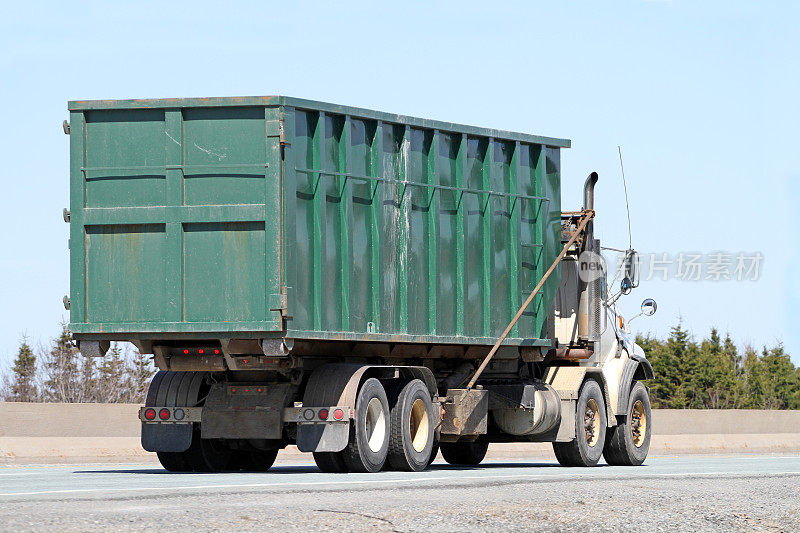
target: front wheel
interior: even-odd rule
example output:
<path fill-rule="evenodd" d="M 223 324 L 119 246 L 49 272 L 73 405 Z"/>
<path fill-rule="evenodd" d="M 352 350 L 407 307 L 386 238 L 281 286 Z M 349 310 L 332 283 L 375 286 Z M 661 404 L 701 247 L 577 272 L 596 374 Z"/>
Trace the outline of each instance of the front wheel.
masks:
<path fill-rule="evenodd" d="M 601 458 L 606 437 L 606 410 L 601 387 L 595 379 L 588 379 L 583 384 L 580 391 L 575 416 L 575 426 L 576 438 L 569 442 L 553 442 L 553 448 L 558 462 L 563 466 L 595 466 Z"/>
<path fill-rule="evenodd" d="M 651 409 L 648 391 L 642 383 L 637 381 L 631 390 L 625 422 L 609 429 L 609 433 L 604 450 L 604 456 L 609 465 L 628 466 L 640 466 L 644 461 L 648 453 L 651 435 Z"/>

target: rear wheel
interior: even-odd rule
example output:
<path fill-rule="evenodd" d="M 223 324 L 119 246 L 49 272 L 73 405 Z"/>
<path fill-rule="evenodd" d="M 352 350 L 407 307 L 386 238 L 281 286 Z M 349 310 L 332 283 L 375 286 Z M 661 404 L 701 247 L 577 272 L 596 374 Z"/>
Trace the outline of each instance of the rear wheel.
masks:
<path fill-rule="evenodd" d="M 226 470 L 229 466 L 232 454 L 232 450 L 215 439 L 202 439 L 200 436 L 200 431 L 198 427 L 194 432 L 192 443 L 190 447 L 184 454 L 187 462 L 193 471 L 198 472 L 218 472 Z"/>
<path fill-rule="evenodd" d="M 422 471 L 429 465 L 434 443 L 434 432 L 435 426 L 431 396 L 427 387 L 420 379 L 414 379 L 405 385 L 400 392 L 391 410 L 390 421 L 390 437 L 388 455 L 388 462 L 391 468 L 406 471 Z"/>
<path fill-rule="evenodd" d="M 184 456 L 184 452 L 156 452 L 160 463 L 164 468 L 166 470 L 170 472 L 186 472 L 191 470 L 185 460 Z"/>
<path fill-rule="evenodd" d="M 485 457 L 488 450 L 488 439 L 480 437 L 474 441 L 449 443 L 440 443 L 440 449 L 442 456 L 446 462 L 452 465 L 474 466 L 480 464 Z"/>
<path fill-rule="evenodd" d="M 343 459 L 349 470 L 355 472 L 375 472 L 380 471 L 386 461 L 389 445 L 389 411 L 387 395 L 381 382 L 374 378 L 369 378 L 360 387 L 356 402 L 355 415 L 353 422 L 350 428 L 350 437 L 348 445 L 342 452 Z"/>
<path fill-rule="evenodd" d="M 609 465 L 632 466 L 642 465 L 648 454 L 651 434 L 651 409 L 648 391 L 642 383 L 637 381 L 632 387 L 625 422 L 609 429 L 608 437 L 604 449 L 604 456 Z"/>
<path fill-rule="evenodd" d="M 313 452 L 313 457 L 316 464 L 322 472 L 331 473 L 342 473 L 347 472 L 347 466 L 345 463 L 341 452 Z"/>
<path fill-rule="evenodd" d="M 575 426 L 576 438 L 569 442 L 553 442 L 553 448 L 558 462 L 563 466 L 595 466 L 602 455 L 605 441 L 607 424 L 605 404 L 601 387 L 595 379 L 587 379 L 582 386 L 579 395 L 575 417 Z"/>
<path fill-rule="evenodd" d="M 147 391 L 145 406 L 155 407 L 160 406 L 172 407 L 185 406 L 193 406 L 197 400 L 197 392 L 200 388 L 203 377 L 199 372 L 158 371 L 152 379 Z M 193 466 L 189 459 L 188 450 L 183 452 L 157 452 L 157 456 L 161 464 L 168 472 L 190 472 L 194 470 Z"/>
<path fill-rule="evenodd" d="M 256 472 L 264 472 L 270 469 L 274 463 L 278 453 L 278 449 L 272 450 L 258 450 L 254 451 L 246 450 L 232 450 L 230 458 L 228 468 L 235 471 Z"/>

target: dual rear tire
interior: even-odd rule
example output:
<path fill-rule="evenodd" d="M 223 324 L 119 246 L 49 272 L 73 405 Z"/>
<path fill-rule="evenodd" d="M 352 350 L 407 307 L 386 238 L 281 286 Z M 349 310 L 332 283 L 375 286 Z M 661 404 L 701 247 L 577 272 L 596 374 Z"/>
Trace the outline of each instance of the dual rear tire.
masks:
<path fill-rule="evenodd" d="M 434 445 L 436 423 L 430 391 L 421 380 L 415 379 L 390 388 L 388 392 L 377 378 L 368 378 L 361 386 L 357 396 L 354 419 L 351 424 L 348 446 L 340 452 L 315 452 L 313 456 L 318 467 L 325 472 L 375 472 L 385 469 L 412 471 L 423 471 L 430 463 Z"/>
<path fill-rule="evenodd" d="M 192 424 L 191 433 L 191 444 L 187 450 L 179 452 L 156 452 L 159 461 L 166 471 L 174 472 L 262 471 L 268 470 L 275 461 L 278 450 L 248 450 L 232 449 L 221 439 L 202 439 L 198 424 Z M 174 407 L 187 406 L 197 406 L 208 390 L 205 372 L 159 371 L 153 378 L 147 392 L 145 405 Z"/>
<path fill-rule="evenodd" d="M 262 472 L 269 470 L 274 463 L 278 453 L 278 449 L 266 450 L 249 450 L 231 449 L 218 440 L 214 439 L 201 439 L 199 429 L 195 429 L 190 448 L 183 452 L 157 452 L 158 460 L 166 470 L 172 472 L 216 472 L 229 471 Z"/>

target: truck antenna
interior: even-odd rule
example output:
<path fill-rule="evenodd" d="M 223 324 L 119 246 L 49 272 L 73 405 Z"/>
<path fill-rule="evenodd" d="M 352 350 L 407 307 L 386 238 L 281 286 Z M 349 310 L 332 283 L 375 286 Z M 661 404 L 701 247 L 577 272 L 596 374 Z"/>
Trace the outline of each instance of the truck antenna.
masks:
<path fill-rule="evenodd" d="M 626 203 L 627 217 L 629 233 L 629 249 L 632 249 L 632 236 L 631 229 L 630 212 L 628 198 L 626 182 L 625 176 L 622 156 L 621 151 L 621 146 L 618 145 L 618 149 L 621 171 Z"/>

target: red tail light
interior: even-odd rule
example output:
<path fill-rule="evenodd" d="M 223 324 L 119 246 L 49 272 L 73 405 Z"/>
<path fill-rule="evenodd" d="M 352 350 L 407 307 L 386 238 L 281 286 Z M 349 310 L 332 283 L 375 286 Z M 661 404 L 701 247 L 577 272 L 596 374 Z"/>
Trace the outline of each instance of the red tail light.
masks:
<path fill-rule="evenodd" d="M 215 349 L 214 352 L 215 355 L 219 355 L 220 354 L 220 350 L 219 349 Z"/>
<path fill-rule="evenodd" d="M 159 416 L 161 420 L 168 420 L 170 417 L 170 412 L 169 410 L 165 408 L 166 409 L 161 409 L 159 412 Z"/>
<path fill-rule="evenodd" d="M 318 414 L 319 418 L 322 420 L 326 420 L 328 417 L 329 413 L 327 409 L 321 409 Z"/>
<path fill-rule="evenodd" d="M 199 354 L 203 354 L 204 352 L 204 350 L 203 349 L 199 349 Z"/>
<path fill-rule="evenodd" d="M 154 409 L 150 408 L 151 409 L 147 409 L 144 411 L 144 415 L 145 419 L 150 420 L 154 420 L 156 416 L 156 412 Z"/>
<path fill-rule="evenodd" d="M 334 419 L 338 420 L 342 420 L 344 413 L 342 409 L 335 409 L 333 413 L 333 415 Z"/>
<path fill-rule="evenodd" d="M 189 350 L 188 349 L 184 349 L 183 352 L 183 353 L 187 355 L 189 354 Z"/>

